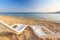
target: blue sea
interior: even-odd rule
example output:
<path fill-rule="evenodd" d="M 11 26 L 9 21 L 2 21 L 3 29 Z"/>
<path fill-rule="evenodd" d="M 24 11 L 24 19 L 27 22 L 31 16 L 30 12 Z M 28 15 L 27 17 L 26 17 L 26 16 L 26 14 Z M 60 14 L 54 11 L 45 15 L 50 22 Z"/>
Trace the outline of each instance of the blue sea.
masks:
<path fill-rule="evenodd" d="M 0 12 L 0 15 L 13 16 L 24 17 L 29 18 L 33 18 L 41 20 L 46 20 L 44 19 L 53 20 L 60 20 L 60 14 L 54 13 L 47 13 L 35 12 Z"/>

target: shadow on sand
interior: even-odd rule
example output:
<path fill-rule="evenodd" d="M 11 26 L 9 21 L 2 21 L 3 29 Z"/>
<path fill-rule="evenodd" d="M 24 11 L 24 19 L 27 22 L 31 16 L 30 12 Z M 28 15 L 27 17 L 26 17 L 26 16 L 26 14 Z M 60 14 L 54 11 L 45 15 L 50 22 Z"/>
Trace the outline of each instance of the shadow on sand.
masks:
<path fill-rule="evenodd" d="M 12 33 L 4 32 L 0 32 L 0 37 L 6 37 L 10 39 L 11 40 L 19 40 L 18 37 L 18 35 Z M 6 40 L 6 39 L 5 38 L 5 40 Z"/>

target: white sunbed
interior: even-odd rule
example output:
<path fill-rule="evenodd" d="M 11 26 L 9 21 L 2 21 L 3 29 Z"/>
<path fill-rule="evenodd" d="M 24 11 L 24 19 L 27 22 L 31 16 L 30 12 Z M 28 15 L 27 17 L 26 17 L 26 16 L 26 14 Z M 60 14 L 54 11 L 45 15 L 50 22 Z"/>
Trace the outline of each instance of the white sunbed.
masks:
<path fill-rule="evenodd" d="M 28 25 L 22 24 L 15 24 L 10 26 L 2 21 L 0 19 L 0 23 L 1 23 L 7 27 L 1 26 L 0 27 L 3 27 L 1 28 L 5 30 L 3 31 L 10 32 L 17 34 L 22 33 L 20 32 L 24 31 L 25 28 L 29 26 Z"/>
<path fill-rule="evenodd" d="M 40 38 L 44 38 L 53 37 L 60 37 L 59 34 L 60 36 L 60 33 L 55 34 L 57 33 L 55 33 L 43 26 L 31 26 L 33 25 L 29 26 L 32 28 L 36 36 L 38 36 Z M 41 28 L 43 28 L 49 32 L 52 34 L 47 34 L 43 31 L 42 30 Z"/>
<path fill-rule="evenodd" d="M 44 37 L 48 37 L 49 36 L 53 37 L 57 36 L 55 37 L 60 36 L 60 33 L 57 33 L 57 35 L 53 32 L 49 30 L 45 27 L 43 26 L 44 27 L 38 26 L 34 26 L 30 25 L 30 26 L 33 30 L 36 36 L 41 37 L 39 38 Z M 0 19 L 0 23 L 1 23 L 7 27 L 2 26 L 4 27 L 0 26 L 0 27 L 5 28 L 6 28 L 4 31 L 6 30 L 6 32 L 11 32 L 16 34 L 20 34 L 23 30 L 24 31 L 25 28 L 29 26 L 28 25 L 22 24 L 15 24 L 10 26 L 2 21 Z M 49 34 L 49 35 L 45 33 L 45 32 L 40 29 L 43 28 L 50 32 L 52 34 Z"/>

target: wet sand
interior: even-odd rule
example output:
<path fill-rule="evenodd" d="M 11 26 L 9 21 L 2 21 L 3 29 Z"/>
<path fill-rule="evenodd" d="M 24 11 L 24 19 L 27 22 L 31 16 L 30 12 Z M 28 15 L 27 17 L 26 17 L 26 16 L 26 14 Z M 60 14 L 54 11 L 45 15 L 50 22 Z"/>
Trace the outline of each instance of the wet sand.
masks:
<path fill-rule="evenodd" d="M 23 24 L 33 25 L 37 25 L 44 26 L 53 31 L 56 33 L 56 32 L 60 32 L 60 23 L 52 22 L 53 21 L 41 20 L 37 20 L 30 18 L 23 18 L 12 16 L 0 16 L 0 20 L 1 20 L 8 24 L 9 25 L 18 24 L 25 23 Z M 19 33 L 21 34 L 17 36 L 16 34 L 4 32 L 0 31 L 0 40 L 60 40 L 60 38 L 54 38 L 56 37 L 52 38 L 53 37 L 49 38 L 38 38 L 34 33 L 32 29 L 33 28 L 28 27 L 21 33 Z"/>

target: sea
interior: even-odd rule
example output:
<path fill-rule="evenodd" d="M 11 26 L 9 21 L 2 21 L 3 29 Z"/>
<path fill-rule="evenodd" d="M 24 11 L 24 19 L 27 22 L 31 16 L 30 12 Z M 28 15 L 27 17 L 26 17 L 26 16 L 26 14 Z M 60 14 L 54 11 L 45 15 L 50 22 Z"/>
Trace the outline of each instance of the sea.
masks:
<path fill-rule="evenodd" d="M 60 14 L 58 13 L 48 13 L 36 12 L 0 12 L 0 17 L 1 15 L 10 16 L 14 16 L 23 17 L 30 18 L 34 18 L 40 20 L 54 20 L 52 21 L 56 20 L 60 21 Z"/>

